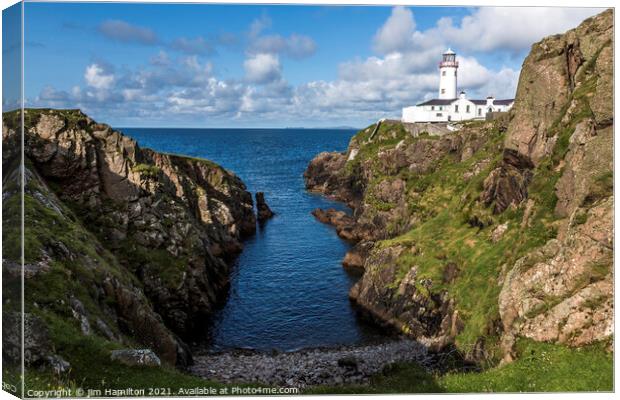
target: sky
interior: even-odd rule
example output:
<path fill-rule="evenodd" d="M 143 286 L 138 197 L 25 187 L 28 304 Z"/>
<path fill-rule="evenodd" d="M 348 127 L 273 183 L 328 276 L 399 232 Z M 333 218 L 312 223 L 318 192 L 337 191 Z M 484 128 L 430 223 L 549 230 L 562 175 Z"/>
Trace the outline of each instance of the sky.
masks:
<path fill-rule="evenodd" d="M 514 98 L 521 65 L 532 44 L 545 36 L 566 31 L 603 9 L 547 7 L 529 8 L 481 8 L 425 7 L 166 4 L 88 3 L 25 3 L 25 69 L 25 105 L 35 107 L 80 108 L 96 120 L 118 127 L 321 127 L 345 126 L 362 127 L 380 118 L 400 118 L 401 108 L 437 96 L 439 77 L 437 65 L 442 53 L 449 47 L 456 51 L 460 63 L 458 85 L 471 98 L 492 95 L 498 98 Z"/>

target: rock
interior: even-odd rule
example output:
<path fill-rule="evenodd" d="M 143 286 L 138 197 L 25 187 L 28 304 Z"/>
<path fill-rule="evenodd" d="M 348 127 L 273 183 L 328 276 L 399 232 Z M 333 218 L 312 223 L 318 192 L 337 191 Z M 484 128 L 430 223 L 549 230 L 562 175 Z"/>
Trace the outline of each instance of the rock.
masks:
<path fill-rule="evenodd" d="M 84 307 L 80 301 L 74 297 L 71 297 L 69 301 L 74 318 L 80 322 L 80 329 L 84 335 L 90 335 L 91 331 L 90 324 L 85 311 Z"/>
<path fill-rule="evenodd" d="M 508 223 L 506 222 L 496 227 L 491 234 L 491 241 L 495 243 L 499 241 L 507 230 L 508 228 Z"/>
<path fill-rule="evenodd" d="M 498 215 L 512 205 L 517 206 L 527 198 L 527 188 L 532 177 L 532 163 L 524 156 L 511 149 L 505 149 L 501 166 L 493 170 L 485 179 L 483 184 L 484 188 L 480 198 L 483 203 L 488 206 L 493 206 L 493 212 Z"/>
<path fill-rule="evenodd" d="M 504 332 L 503 347 L 508 354 L 516 336 L 524 336 L 540 341 L 552 341 L 578 346 L 609 338 L 613 333 L 612 273 L 613 243 L 613 195 L 591 209 L 585 223 L 571 226 L 562 240 L 552 239 L 543 247 L 518 260 L 505 278 L 499 298 L 499 308 Z"/>
<path fill-rule="evenodd" d="M 342 262 L 344 268 L 361 271 L 363 272 L 364 264 L 374 245 L 374 242 L 364 241 L 358 243 L 350 250 L 346 253 L 345 257 Z"/>
<path fill-rule="evenodd" d="M 318 209 L 313 210 L 312 214 L 321 222 L 334 226 L 339 237 L 351 242 L 357 242 L 363 240 L 372 240 L 371 232 L 368 225 L 358 223 L 355 218 L 347 214 L 346 212 L 331 208 L 326 210 Z"/>
<path fill-rule="evenodd" d="M 346 161 L 345 155 L 338 153 L 322 152 L 312 160 L 304 173 L 304 178 L 307 189 L 326 193 L 331 188 L 337 189 L 340 186 L 335 175 L 341 168 L 343 168 Z"/>
<path fill-rule="evenodd" d="M 61 357 L 57 355 L 52 355 L 47 357 L 47 360 L 54 374 L 59 375 L 68 372 L 71 366 L 69 362 L 66 361 Z"/>
<path fill-rule="evenodd" d="M 228 383 L 255 383 L 301 387 L 320 385 L 360 384 L 367 383 L 371 377 L 383 371 L 385 367 L 400 362 L 414 362 L 429 370 L 434 367 L 431 357 L 424 346 L 418 342 L 407 339 L 397 339 L 369 345 L 341 346 L 333 348 L 307 349 L 296 351 L 267 353 L 249 350 L 198 354 L 189 371 L 193 374 L 203 378 Z"/>
<path fill-rule="evenodd" d="M 274 214 L 267 204 L 265 200 L 263 192 L 258 192 L 255 194 L 256 200 L 257 216 L 258 222 L 264 222 L 274 216 Z"/>
<path fill-rule="evenodd" d="M 445 283 L 450 283 L 454 281 L 458 275 L 460 271 L 456 263 L 452 262 L 450 262 L 446 264 L 446 265 L 443 272 L 443 276 L 442 281 Z"/>
<path fill-rule="evenodd" d="M 38 317 L 30 313 L 23 314 L 24 333 L 23 338 L 23 349 L 22 346 L 22 315 L 18 312 L 4 311 L 2 315 L 3 349 L 3 356 L 6 362 L 20 364 L 23 354 L 23 360 L 26 366 L 35 365 L 39 365 L 47 360 L 48 356 L 52 355 L 52 344 L 49 338 L 48 330 L 43 321 Z"/>
<path fill-rule="evenodd" d="M 471 309 L 464 313 L 452 296 L 461 297 L 454 285 L 471 284 L 474 290 L 499 290 L 500 320 L 484 321 L 464 357 L 485 359 L 485 337 L 501 334 L 507 360 L 514 356 L 511 346 L 519 336 L 577 346 L 611 338 L 611 312 L 610 227 L 613 192 L 613 50 L 613 10 L 607 10 L 564 34 L 551 36 L 534 45 L 523 65 L 513 110 L 499 121 L 461 123 L 457 131 L 434 136 L 422 134 L 423 125 L 386 121 L 369 144 L 370 127 L 353 136 L 345 153 L 321 153 L 312 160 L 304 176 L 307 188 L 348 204 L 353 210 L 351 214 L 330 210 L 313 210 L 316 219 L 335 226 L 339 236 L 357 244 L 345 257 L 343 265 L 363 269 L 363 275 L 348 294 L 365 315 L 436 348 L 452 344 L 472 314 Z M 469 256 L 455 248 L 457 242 L 475 249 L 476 241 L 490 239 L 491 246 L 506 246 L 507 236 L 515 240 L 515 249 L 507 251 L 504 259 L 494 260 L 497 276 L 488 277 L 491 287 L 477 288 L 470 270 L 484 255 Z M 548 242 L 537 249 L 523 243 L 522 234 Z M 359 246 L 367 242 L 378 242 L 368 254 L 361 254 Z M 444 286 L 426 279 L 440 274 Z M 515 263 L 509 253 L 526 254 Z M 456 251 L 459 266 L 447 259 Z M 476 235 L 465 240 L 456 231 Z"/>
<path fill-rule="evenodd" d="M 596 75 L 600 76 L 593 95 L 588 102 L 595 105 L 593 110 L 596 120 L 601 122 L 613 119 L 612 105 L 612 60 L 613 12 L 609 10 L 585 21 L 576 28 L 561 35 L 550 36 L 533 45 L 530 53 L 524 61 L 519 78 L 518 91 L 512 113 L 519 116 L 512 119 L 507 132 L 506 147 L 515 151 L 530 159 L 536 166 L 548 155 L 552 152 L 555 144 L 555 136 L 550 134 L 550 130 L 558 119 L 563 117 L 562 112 L 572 93 L 585 83 L 578 79 L 587 79 L 584 69 L 590 65 Z"/>
<path fill-rule="evenodd" d="M 337 360 L 338 366 L 346 368 L 351 369 L 357 370 L 358 366 L 358 359 L 352 356 L 346 356 L 348 357 L 344 357 Z"/>
<path fill-rule="evenodd" d="M 111 353 L 111 360 L 116 361 L 129 366 L 137 366 L 158 367 L 161 365 L 161 361 L 154 352 L 149 349 L 124 349 L 120 350 L 113 350 Z"/>
<path fill-rule="evenodd" d="M 28 110 L 25 129 L 26 178 L 29 182 L 26 193 L 38 205 L 48 208 L 61 223 L 89 238 L 87 245 L 98 258 L 84 254 L 84 249 L 73 243 L 46 240 L 37 261 L 28 264 L 26 276 L 39 278 L 49 270 L 48 258 L 58 262 L 63 273 L 76 273 L 71 265 L 84 265 L 90 273 L 80 272 L 71 277 L 110 295 L 116 309 L 109 311 L 110 330 L 97 323 L 96 330 L 111 340 L 117 340 L 122 333 L 153 349 L 165 362 L 176 364 L 183 344 L 175 336 L 187 336 L 210 315 L 225 295 L 228 287 L 228 261 L 241 251 L 243 237 L 255 233 L 256 225 L 252 196 L 238 176 L 209 161 L 159 153 L 141 147 L 132 139 L 104 124 L 96 123 L 78 110 L 38 110 Z M 84 308 L 87 300 L 74 294 L 70 309 L 85 335 L 92 333 L 93 323 Z M 5 114 L 3 134 L 8 140 L 15 129 L 11 114 Z M 89 293 L 88 304 L 104 304 L 103 300 Z M 110 284 L 104 280 L 113 272 L 122 278 Z M 79 211 L 77 221 L 67 209 L 67 203 Z M 18 154 L 5 152 L 2 160 L 8 162 Z M 50 235 L 45 232 L 31 232 L 45 239 Z M 153 324 L 152 332 L 148 332 L 147 323 Z M 5 264 L 10 266 L 19 260 L 10 260 Z M 46 184 L 54 181 L 53 191 Z"/>

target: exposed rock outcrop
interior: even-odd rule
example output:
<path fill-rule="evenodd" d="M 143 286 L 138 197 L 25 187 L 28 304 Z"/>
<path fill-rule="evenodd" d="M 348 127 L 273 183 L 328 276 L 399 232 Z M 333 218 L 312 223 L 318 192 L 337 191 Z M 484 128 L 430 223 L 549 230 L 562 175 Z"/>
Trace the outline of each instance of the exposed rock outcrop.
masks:
<path fill-rule="evenodd" d="M 373 130 L 371 126 L 353 138 L 346 153 L 321 153 L 310 164 L 304 176 L 308 188 L 344 202 L 353 207 L 352 215 L 333 209 L 315 210 L 311 213 L 320 221 L 334 226 L 339 236 L 356 244 L 343 258 L 343 267 L 365 272 L 359 282 L 351 289 L 350 298 L 375 321 L 413 336 L 437 350 L 451 343 L 461 328 L 461 323 L 452 301 L 445 292 L 430 293 L 427 286 L 433 282 L 419 275 L 415 266 L 402 267 L 400 259 L 419 251 L 414 247 L 400 244 L 374 249 L 376 243 L 403 234 L 428 217 L 415 206 L 431 183 L 427 177 L 445 163 L 472 162 L 473 168 L 466 171 L 467 179 L 477 178 L 491 163 L 491 158 L 479 157 L 474 163 L 472 159 L 480 149 L 495 141 L 494 148 L 499 148 L 496 135 L 489 137 L 485 129 L 506 129 L 502 125 L 486 124 L 484 129 L 464 127 L 460 132 L 440 137 L 414 136 L 399 122 L 385 121 L 371 141 L 369 135 Z"/>
<path fill-rule="evenodd" d="M 481 195 L 481 200 L 488 206 L 492 206 L 493 212 L 497 214 L 502 212 L 511 206 L 517 206 L 527 198 L 527 189 L 532 177 L 532 171 L 533 166 L 530 160 L 526 157 L 511 149 L 505 149 L 502 161 L 501 166 L 493 170 L 484 181 L 484 190 Z"/>
<path fill-rule="evenodd" d="M 340 236 L 358 243 L 347 255 L 344 263 L 364 270 L 363 276 L 350 292 L 351 298 L 376 319 L 435 347 L 455 344 L 468 358 L 488 361 L 493 346 L 501 345 L 507 362 L 514 357 L 513 346 L 516 336 L 577 346 L 610 339 L 613 328 L 612 260 L 613 256 L 613 160 L 612 59 L 613 12 L 609 10 L 583 22 L 577 29 L 536 42 L 523 65 L 514 108 L 507 118 L 491 122 L 465 122 L 457 132 L 441 136 L 411 135 L 411 130 L 396 122 L 385 121 L 372 138 L 373 125 L 353 136 L 346 153 L 321 153 L 311 162 L 305 174 L 307 188 L 341 200 L 353 208 L 352 216 L 331 211 L 313 211 L 316 217 L 335 226 Z M 363 227 L 364 236 L 354 234 Z"/>
<path fill-rule="evenodd" d="M 75 327 L 81 335 L 93 335 L 117 342 L 135 341 L 151 349 L 167 364 L 187 365 L 191 360 L 188 348 L 179 337 L 186 337 L 207 318 L 224 296 L 228 283 L 228 266 L 226 260 L 242 250 L 242 237 L 254 233 L 256 222 L 251 195 L 239 178 L 210 161 L 160 153 L 140 148 L 135 141 L 106 125 L 97 123 L 77 110 L 29 110 L 25 111 L 25 194 L 26 236 L 29 240 L 25 250 L 26 264 L 30 265 L 26 283 L 26 310 L 42 314 L 44 322 L 53 318 Z M 18 226 L 12 222 L 19 207 L 18 148 L 8 148 L 3 153 L 5 210 L 3 225 L 8 228 L 5 237 L 19 236 Z M 3 115 L 3 139 L 9 144 L 19 129 L 18 112 Z M 8 251 L 4 255 L 4 271 L 9 273 L 19 256 Z M 10 278 L 20 279 L 18 267 Z"/>
<path fill-rule="evenodd" d="M 579 87 L 593 85 L 591 108 L 597 126 L 610 125 L 613 120 L 613 102 L 608 101 L 612 95 L 613 65 L 611 41 L 613 37 L 613 12 L 609 10 L 585 21 L 576 28 L 561 35 L 550 36 L 533 45 L 529 54 L 523 64 L 520 75 L 517 95 L 512 113 L 516 116 L 508 128 L 506 139 L 506 146 L 529 158 L 537 166 L 552 152 L 558 139 L 556 135 L 551 134 L 560 119 L 564 118 L 568 108 L 573 107 Z"/>

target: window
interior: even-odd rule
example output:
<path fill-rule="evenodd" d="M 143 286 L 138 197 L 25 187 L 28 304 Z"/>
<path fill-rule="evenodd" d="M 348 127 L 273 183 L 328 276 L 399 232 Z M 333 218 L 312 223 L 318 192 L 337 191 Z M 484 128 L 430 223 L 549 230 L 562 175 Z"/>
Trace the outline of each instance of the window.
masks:
<path fill-rule="evenodd" d="M 459 111 L 459 106 L 457 105 L 455 105 L 455 112 L 458 113 Z"/>
<path fill-rule="evenodd" d="M 454 74 L 455 78 L 457 76 L 457 72 L 455 69 Z"/>
<path fill-rule="evenodd" d="M 442 88 L 441 90 L 441 94 L 445 94 L 445 89 Z"/>
<path fill-rule="evenodd" d="M 442 117 L 442 113 L 436 113 L 437 118 L 438 117 Z"/>
<path fill-rule="evenodd" d="M 478 108 L 478 116 L 481 116 L 482 109 L 480 108 Z"/>
<path fill-rule="evenodd" d="M 431 106 L 431 110 L 435 110 L 435 107 L 433 106 Z"/>
<path fill-rule="evenodd" d="M 442 71 L 442 76 L 446 76 L 446 71 L 444 71 L 446 70 Z"/>
<path fill-rule="evenodd" d="M 470 113 L 470 105 L 466 105 L 466 113 Z"/>
<path fill-rule="evenodd" d="M 443 108 L 442 106 L 439 106 L 439 109 L 440 111 L 444 109 Z"/>

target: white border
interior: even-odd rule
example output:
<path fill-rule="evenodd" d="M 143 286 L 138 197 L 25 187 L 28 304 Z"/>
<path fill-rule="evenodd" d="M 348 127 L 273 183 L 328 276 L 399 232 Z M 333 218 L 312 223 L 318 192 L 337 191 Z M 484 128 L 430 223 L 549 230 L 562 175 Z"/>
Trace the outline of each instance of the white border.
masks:
<path fill-rule="evenodd" d="M 554 7 L 600 7 L 613 8 L 616 4 L 610 0 L 591 0 L 587 1 L 571 0 L 546 1 L 526 0 L 519 1 L 479 0 L 470 1 L 464 0 L 434 0 L 430 1 L 418 0 L 394 0 L 390 1 L 382 0 L 314 0 L 310 1 L 296 0 L 273 0 L 269 1 L 253 0 L 236 1 L 230 0 L 209 1 L 189 0 L 180 1 L 172 0 L 152 0 L 148 1 L 126 0 L 122 2 L 135 3 L 201 3 L 224 4 L 296 4 L 319 5 L 376 5 L 385 6 L 396 5 L 429 6 L 468 6 L 539 7 L 543 6 Z M 585 398 L 592 399 L 607 399 L 616 397 L 613 393 L 574 393 L 524 394 L 492 394 L 477 393 L 473 394 L 399 395 L 365 395 L 373 398 L 386 399 L 394 399 L 415 397 L 417 399 L 453 399 L 457 398 L 510 399 L 517 399 L 525 397 L 532 399 L 556 399 L 581 400 Z M 614 150 L 614 188 L 618 187 L 620 179 L 615 172 L 616 160 L 620 153 L 620 149 L 616 146 Z M 616 366 L 617 358 L 616 347 L 614 342 L 614 384 L 618 382 L 619 370 Z M 0 0 L 0 8 L 4 9 L 16 3 L 14 0 Z M 343 396 L 325 395 L 319 396 L 302 396 L 308 398 L 336 399 Z M 614 115 L 618 109 L 615 101 L 619 93 L 618 86 L 614 85 Z M 73 2 L 78 3 L 93 2 L 102 3 L 119 1 L 92 1 L 64 0 L 61 2 Z M 4 391 L 0 391 L 0 399 L 14 399 L 15 397 Z M 23 48 L 23 25 L 24 11 L 22 3 L 22 68 L 24 59 Z M 616 32 L 614 30 L 614 55 L 618 45 Z M 618 77 L 619 70 L 618 63 L 614 63 L 614 74 Z M 22 109 L 24 102 L 24 82 L 22 78 Z M 614 294 L 618 292 L 618 282 L 614 279 Z M 618 333 L 618 321 L 614 318 L 614 331 Z M 279 398 L 295 399 L 301 396 L 279 396 Z M 614 212 L 614 230 L 619 217 Z M 258 398 L 263 396 L 234 397 L 230 398 Z M 617 255 L 614 251 L 614 269 L 617 261 Z M 614 11 L 614 26 L 616 26 L 616 15 Z M 616 238 L 614 234 L 614 250 L 616 247 Z M 614 124 L 614 144 L 616 137 L 616 133 Z M 55 2 L 46 0 L 38 0 L 42 2 Z M 614 211 L 618 204 L 614 201 Z M 1 92 L 1 75 L 0 77 L 0 94 Z M 177 398 L 163 398 L 164 399 L 179 399 Z M 0 32 L 2 22 L 0 18 Z M 2 57 L 0 52 L 0 62 Z"/>

